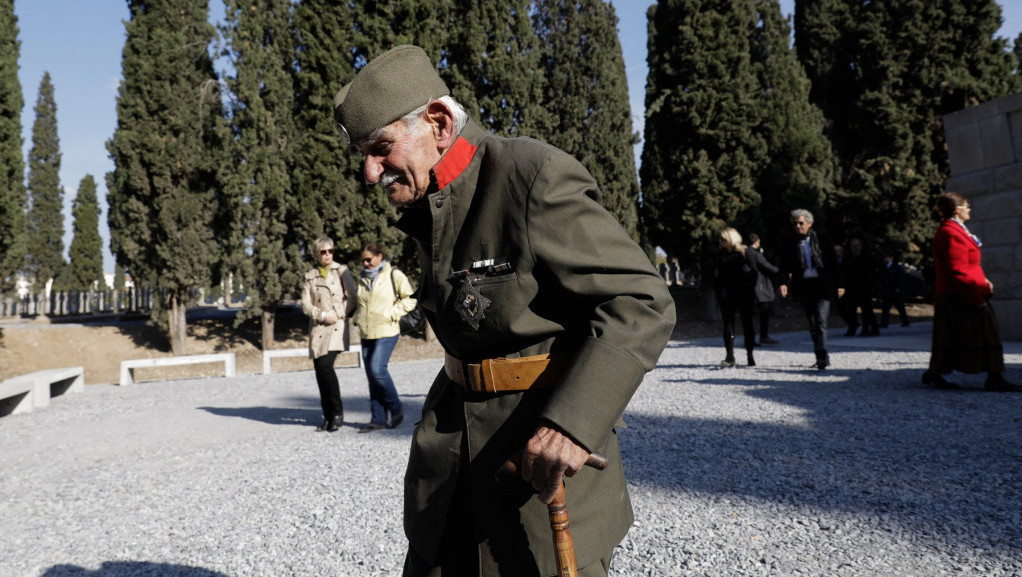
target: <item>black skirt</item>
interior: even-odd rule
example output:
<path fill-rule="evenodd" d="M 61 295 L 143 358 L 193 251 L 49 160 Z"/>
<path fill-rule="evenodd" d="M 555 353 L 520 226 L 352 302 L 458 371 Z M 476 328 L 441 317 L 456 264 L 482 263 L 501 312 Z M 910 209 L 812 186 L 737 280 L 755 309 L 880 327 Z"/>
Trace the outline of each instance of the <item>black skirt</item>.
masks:
<path fill-rule="evenodd" d="M 991 307 L 986 304 L 979 307 L 970 306 L 960 294 L 938 294 L 935 298 L 932 343 L 929 370 L 941 374 L 957 371 L 964 373 L 1003 373 L 1005 369 L 1003 357 L 1003 348 L 996 317 Z"/>

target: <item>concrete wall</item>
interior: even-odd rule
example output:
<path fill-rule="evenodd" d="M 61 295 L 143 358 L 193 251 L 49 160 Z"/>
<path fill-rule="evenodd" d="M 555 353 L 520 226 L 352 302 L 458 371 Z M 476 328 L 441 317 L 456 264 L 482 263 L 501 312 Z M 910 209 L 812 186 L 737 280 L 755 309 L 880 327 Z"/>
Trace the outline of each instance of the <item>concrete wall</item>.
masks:
<path fill-rule="evenodd" d="M 969 198 L 972 210 L 968 228 L 982 239 L 983 270 L 994 285 L 993 305 L 998 318 L 1003 339 L 1022 340 L 1022 92 L 945 116 L 944 123 L 951 173 L 945 189 L 962 194 Z"/>

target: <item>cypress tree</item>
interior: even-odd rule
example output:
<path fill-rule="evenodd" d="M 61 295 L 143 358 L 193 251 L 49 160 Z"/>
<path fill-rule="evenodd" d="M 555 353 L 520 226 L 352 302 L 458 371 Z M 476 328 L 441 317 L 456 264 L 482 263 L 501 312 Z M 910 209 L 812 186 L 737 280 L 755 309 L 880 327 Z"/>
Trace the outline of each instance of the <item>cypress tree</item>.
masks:
<path fill-rule="evenodd" d="M 217 118 L 222 114 L 216 74 L 207 49 L 215 31 L 208 21 L 208 2 L 204 0 L 129 0 L 131 18 L 126 24 L 126 39 L 122 61 L 123 78 L 117 97 L 118 125 L 107 147 L 116 168 L 107 177 L 111 247 L 117 259 L 131 275 L 136 287 L 153 287 L 162 298 L 154 298 L 154 315 L 162 321 L 166 310 L 166 327 L 174 354 L 185 353 L 186 323 L 185 310 L 197 288 L 209 286 L 219 254 L 212 223 L 217 210 L 216 170 L 223 157 L 216 130 Z"/>
<path fill-rule="evenodd" d="M 829 135 L 841 162 L 841 181 L 834 209 L 833 228 L 847 235 L 856 234 L 903 253 L 907 259 L 917 263 L 927 258 L 926 246 L 932 233 L 927 210 L 942 191 L 949 173 L 942 123 L 943 115 L 1017 91 L 1020 87 L 1019 77 L 1012 74 L 1016 60 L 1007 49 L 1007 40 L 994 36 L 1000 25 L 1000 9 L 994 0 L 896 0 L 864 3 L 851 0 L 828 0 L 824 2 L 796 6 L 796 47 L 814 86 L 812 97 L 824 111 L 830 124 Z"/>
<path fill-rule="evenodd" d="M 602 0 L 585 0 L 567 3 L 562 0 L 538 0 L 534 17 L 535 27 L 543 50 L 544 102 L 551 124 L 545 139 L 578 158 L 595 178 L 603 195 L 603 204 L 619 221 L 632 238 L 638 242 L 638 183 L 633 151 L 638 136 L 633 132 L 623 56 L 617 33 L 617 19 L 613 6 Z"/>
<path fill-rule="evenodd" d="M 809 101 L 810 82 L 791 45 L 791 29 L 787 20 L 782 18 L 778 0 L 755 0 L 759 24 L 753 34 L 751 48 L 753 68 L 759 83 L 760 101 L 757 106 L 760 114 L 760 124 L 756 131 L 762 135 L 768 149 L 763 165 L 757 169 L 756 188 L 762 198 L 761 208 L 755 220 L 750 224 L 764 240 L 766 246 L 776 246 L 787 231 L 790 210 L 802 207 L 822 216 L 821 210 L 835 193 L 836 160 L 829 142 L 824 134 L 825 124 L 822 112 Z"/>
<path fill-rule="evenodd" d="M 544 78 L 540 60 L 542 50 L 533 29 L 530 13 L 532 3 L 528 0 L 457 0 L 456 21 L 460 23 L 447 41 L 446 62 L 449 69 L 445 76 L 453 97 L 465 106 L 470 115 L 496 134 L 507 136 L 532 136 L 542 138 L 551 131 L 543 105 Z"/>
<path fill-rule="evenodd" d="M 759 85 L 751 64 L 750 43 L 757 20 L 751 0 L 672 0 L 652 6 L 648 12 L 649 27 L 645 138 L 640 172 L 644 201 L 645 220 L 651 241 L 674 255 L 704 258 L 716 249 L 719 230 L 725 226 L 746 229 L 760 206 L 760 197 L 754 187 L 756 172 L 766 151 L 762 136 L 754 130 L 759 121 L 758 103 Z"/>
<path fill-rule="evenodd" d="M 290 0 L 226 0 L 227 22 L 223 29 L 227 44 L 233 55 L 234 76 L 226 79 L 233 98 L 231 118 L 235 138 L 232 148 L 235 168 L 227 185 L 228 196 L 240 210 L 236 214 L 243 237 L 235 236 L 231 244 L 234 249 L 243 247 L 250 256 L 237 270 L 239 282 L 248 288 L 247 310 L 261 313 L 263 350 L 273 349 L 274 312 L 282 301 L 298 295 L 304 270 L 296 230 L 289 225 L 299 216 L 296 197 L 292 194 L 288 167 L 291 160 L 294 132 L 293 45 Z"/>
<path fill-rule="evenodd" d="M 23 266 L 26 249 L 26 226 L 25 222 L 26 194 L 24 186 L 24 161 L 22 155 L 21 114 L 24 102 L 17 73 L 20 50 L 17 22 L 12 0 L 0 0 L 0 292 L 7 292 L 15 287 L 17 275 Z"/>
<path fill-rule="evenodd" d="M 91 290 L 98 280 L 98 290 L 105 290 L 106 286 L 102 268 L 102 244 L 99 232 L 99 217 L 101 213 L 97 198 L 96 183 L 91 174 L 86 174 L 81 181 L 72 207 L 73 221 L 73 237 L 69 250 L 69 263 L 72 289 L 83 290 Z"/>
<path fill-rule="evenodd" d="M 56 278 L 65 265 L 63 255 L 63 193 L 59 173 L 61 162 L 54 93 L 49 73 L 45 71 L 39 88 L 32 133 L 32 146 L 29 152 L 29 172 L 28 176 L 29 210 L 27 215 L 28 245 L 28 271 L 34 282 L 35 290 L 41 290 L 47 281 Z"/>
<path fill-rule="evenodd" d="M 292 185 L 299 204 L 299 216 L 294 224 L 301 242 L 300 248 L 309 266 L 316 261 L 311 253 L 313 241 L 322 236 L 329 236 L 335 241 L 335 260 L 356 265 L 362 247 L 369 242 L 378 242 L 388 250 L 388 258 L 401 260 L 403 235 L 391 226 L 396 214 L 378 188 L 368 186 L 363 182 L 361 157 L 352 151 L 338 133 L 332 114 L 333 98 L 338 90 L 353 79 L 357 69 L 390 46 L 393 30 L 373 4 L 360 3 L 355 6 L 322 0 L 307 0 L 294 6 L 294 21 L 297 76 L 295 80 L 294 115 L 297 134 L 292 167 Z"/>

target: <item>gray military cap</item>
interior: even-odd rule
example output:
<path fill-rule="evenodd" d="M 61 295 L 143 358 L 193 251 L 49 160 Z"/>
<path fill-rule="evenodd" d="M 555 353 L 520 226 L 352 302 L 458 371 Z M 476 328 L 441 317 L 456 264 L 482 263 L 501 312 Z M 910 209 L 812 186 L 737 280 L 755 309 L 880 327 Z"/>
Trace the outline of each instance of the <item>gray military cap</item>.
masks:
<path fill-rule="evenodd" d="M 360 70 L 353 81 L 340 89 L 334 99 L 334 117 L 339 129 L 349 144 L 358 143 L 380 128 L 425 105 L 431 100 L 449 94 L 449 89 L 440 77 L 424 50 L 413 45 L 402 45 L 391 49 L 372 60 Z"/>

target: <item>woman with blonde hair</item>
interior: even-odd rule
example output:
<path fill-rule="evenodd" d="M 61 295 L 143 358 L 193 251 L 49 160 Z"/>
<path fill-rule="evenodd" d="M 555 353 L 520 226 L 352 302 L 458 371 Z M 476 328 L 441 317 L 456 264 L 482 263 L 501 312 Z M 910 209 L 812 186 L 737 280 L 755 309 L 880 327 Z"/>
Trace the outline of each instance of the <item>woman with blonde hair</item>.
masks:
<path fill-rule="evenodd" d="M 723 338 L 727 355 L 720 365 L 733 368 L 736 364 L 734 353 L 735 331 L 735 312 L 739 314 L 742 323 L 748 366 L 756 366 L 753 351 L 755 344 L 755 332 L 753 320 L 755 309 L 755 287 L 757 275 L 756 269 L 749 263 L 750 254 L 757 251 L 750 250 L 743 244 L 741 235 L 734 228 L 728 227 L 720 231 L 719 246 L 714 274 L 715 290 L 722 317 Z"/>
<path fill-rule="evenodd" d="M 343 423 L 343 405 L 334 363 L 338 353 L 348 349 L 349 341 L 348 318 L 354 313 L 357 303 L 355 283 L 348 267 L 333 261 L 334 242 L 329 238 L 323 237 L 314 242 L 313 253 L 318 265 L 305 274 L 302 295 L 302 310 L 310 320 L 310 333 L 309 348 L 319 389 L 324 420 L 316 431 L 335 432 Z"/>

